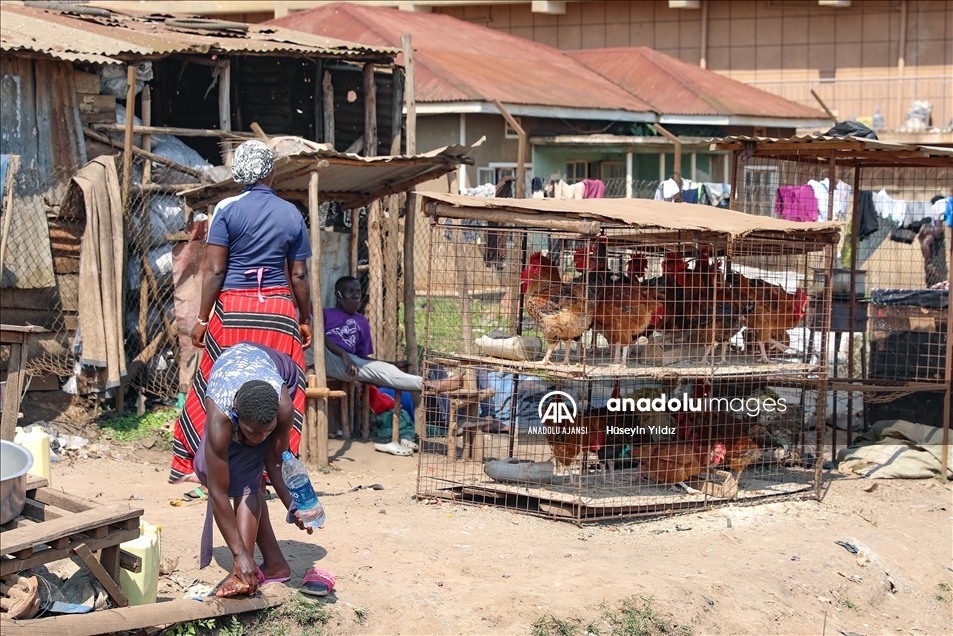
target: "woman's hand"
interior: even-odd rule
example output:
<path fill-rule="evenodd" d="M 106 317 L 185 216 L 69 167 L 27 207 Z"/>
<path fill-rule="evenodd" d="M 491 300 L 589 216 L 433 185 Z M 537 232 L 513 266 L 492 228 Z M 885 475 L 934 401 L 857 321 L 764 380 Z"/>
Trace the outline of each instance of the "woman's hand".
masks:
<path fill-rule="evenodd" d="M 312 332 L 310 324 L 299 324 L 299 330 L 301 335 L 302 345 L 304 349 L 310 348 L 312 341 Z"/>
<path fill-rule="evenodd" d="M 241 594 L 254 595 L 258 590 L 258 568 L 252 555 L 246 552 L 236 557 L 230 577 L 225 580 L 216 593 L 217 597 L 226 597 Z"/>
<path fill-rule="evenodd" d="M 203 325 L 197 322 L 191 333 L 191 340 L 194 347 L 201 348 L 205 348 L 204 339 L 207 329 L 207 325 Z"/>

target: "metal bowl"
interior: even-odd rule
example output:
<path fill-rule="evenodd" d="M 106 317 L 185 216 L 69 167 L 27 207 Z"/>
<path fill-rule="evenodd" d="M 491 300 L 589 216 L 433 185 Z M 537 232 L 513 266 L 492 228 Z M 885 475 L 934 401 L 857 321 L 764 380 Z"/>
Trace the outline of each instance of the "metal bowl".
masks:
<path fill-rule="evenodd" d="M 34 459 L 30 451 L 20 445 L 4 440 L 0 440 L 0 524 L 4 524 L 16 518 L 21 512 L 25 503 L 27 474 L 33 464 Z"/>

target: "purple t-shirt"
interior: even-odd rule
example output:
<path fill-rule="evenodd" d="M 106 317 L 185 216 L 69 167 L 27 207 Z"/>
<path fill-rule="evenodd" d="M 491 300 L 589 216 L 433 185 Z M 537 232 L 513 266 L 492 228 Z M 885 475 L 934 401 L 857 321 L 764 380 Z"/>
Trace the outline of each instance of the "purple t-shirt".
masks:
<path fill-rule="evenodd" d="M 369 324 L 367 320 L 362 314 L 356 313 L 352 315 L 339 308 L 327 308 L 323 309 L 325 336 L 338 345 L 347 352 L 365 358 L 374 353 Z"/>
<path fill-rule="evenodd" d="M 229 251 L 223 289 L 253 289 L 259 286 L 257 268 L 264 268 L 260 287 L 287 286 L 289 281 L 285 275 L 285 262 L 290 261 L 303 261 L 311 256 L 311 248 L 303 218 L 295 206 L 277 196 L 270 187 L 256 185 L 245 189 L 241 194 L 221 201 L 216 207 L 208 232 L 207 243 L 227 247 Z"/>

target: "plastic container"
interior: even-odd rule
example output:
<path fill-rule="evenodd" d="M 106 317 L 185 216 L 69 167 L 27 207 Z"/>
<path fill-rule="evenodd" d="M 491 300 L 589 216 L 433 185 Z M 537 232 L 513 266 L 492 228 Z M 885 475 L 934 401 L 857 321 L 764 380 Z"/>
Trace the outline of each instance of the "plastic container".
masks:
<path fill-rule="evenodd" d="M 314 491 L 306 469 L 288 450 L 282 453 L 282 476 L 289 490 L 299 516 L 304 523 L 318 529 L 324 525 L 326 518 L 325 513 Z"/>
<path fill-rule="evenodd" d="M 141 558 L 142 564 L 140 573 L 134 573 L 124 569 L 120 569 L 120 587 L 129 600 L 130 605 L 134 606 L 155 603 L 157 599 L 158 582 L 161 553 L 161 526 L 153 525 L 141 520 L 139 538 L 121 544 L 122 549 Z"/>
<path fill-rule="evenodd" d="M 28 472 L 33 475 L 44 478 L 52 485 L 51 468 L 51 458 L 50 435 L 40 426 L 34 424 L 28 432 L 20 427 L 16 427 L 16 433 L 13 441 L 30 451 L 34 459 L 33 465 Z"/>

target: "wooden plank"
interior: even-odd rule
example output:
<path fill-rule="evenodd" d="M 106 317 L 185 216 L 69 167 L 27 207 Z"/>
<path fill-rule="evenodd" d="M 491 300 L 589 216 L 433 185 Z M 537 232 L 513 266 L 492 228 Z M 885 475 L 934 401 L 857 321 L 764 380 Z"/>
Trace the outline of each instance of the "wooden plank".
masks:
<path fill-rule="evenodd" d="M 144 125 L 134 125 L 133 129 L 135 134 L 164 135 L 170 135 L 184 137 L 204 137 L 240 139 L 253 139 L 257 136 L 253 133 L 214 129 L 203 129 L 161 126 Z M 124 131 L 124 125 L 116 124 L 101 124 L 92 126 L 93 130 L 110 133 L 120 133 Z"/>
<path fill-rule="evenodd" d="M 19 417 L 19 411 L 21 388 L 24 372 L 21 366 L 21 351 L 28 352 L 29 344 L 19 344 L 11 343 L 10 348 L 10 356 L 8 365 L 8 376 L 6 381 L 4 399 L 4 408 L 0 417 L 0 439 L 12 441 L 15 434 L 15 430 Z M 24 334 L 13 334 L 14 337 L 18 337 L 29 342 Z M 5 333 L 3 339 L 8 340 L 12 337 Z"/>
<path fill-rule="evenodd" d="M 121 568 L 133 573 L 140 573 L 142 569 L 142 557 L 130 553 L 124 550 L 120 550 L 120 566 Z"/>
<path fill-rule="evenodd" d="M 25 487 L 27 491 L 34 490 L 47 487 L 49 483 L 46 478 L 28 473 Z"/>
<path fill-rule="evenodd" d="M 0 560 L 0 576 L 18 572 L 40 565 L 71 557 L 71 547 L 84 542 L 92 551 L 96 551 L 136 539 L 140 536 L 139 528 L 134 530 L 115 530 L 103 539 L 92 539 L 80 534 L 78 538 L 72 541 L 64 548 L 52 548 L 38 551 L 28 558 L 20 560 L 14 559 L 8 559 Z M 44 524 L 33 524 L 34 528 Z"/>
<path fill-rule="evenodd" d="M 128 599 L 123 593 L 116 581 L 107 571 L 99 561 L 97 561 L 86 544 L 82 543 L 72 548 L 72 552 L 79 557 L 104 588 L 107 593 L 114 603 L 120 607 L 127 607 L 129 603 Z"/>
<path fill-rule="evenodd" d="M 79 258 L 72 256 L 54 256 L 53 260 L 54 268 L 54 274 L 58 275 L 79 274 Z"/>
<path fill-rule="evenodd" d="M 21 514 L 26 517 L 35 521 L 42 522 L 61 518 L 70 514 L 69 512 L 28 498 L 24 503 L 24 507 Z"/>
<path fill-rule="evenodd" d="M 99 75 L 74 71 L 73 76 L 77 94 L 96 94 L 100 93 L 100 87 L 101 81 Z"/>
<path fill-rule="evenodd" d="M 101 504 L 91 500 L 48 488 L 41 488 L 33 498 L 39 502 L 54 506 L 73 513 L 81 512 L 101 507 Z"/>
<path fill-rule="evenodd" d="M 120 546 L 117 542 L 117 544 L 105 547 L 101 551 L 99 561 L 110 578 L 118 582 L 119 578 L 120 562 Z"/>
<path fill-rule="evenodd" d="M 95 111 L 91 112 L 80 112 L 79 116 L 81 124 L 108 124 L 116 122 L 116 116 L 115 112 L 99 111 Z"/>
<path fill-rule="evenodd" d="M 46 522 L 30 528 L 19 528 L 4 533 L 2 551 L 6 554 L 12 553 L 65 536 L 69 536 L 85 532 L 97 528 L 120 522 L 133 517 L 137 518 L 142 516 L 144 510 L 140 508 L 132 508 L 124 504 L 114 504 L 84 511 L 70 516 Z"/>
<path fill-rule="evenodd" d="M 287 586 L 270 585 L 260 589 L 259 595 L 252 598 L 208 598 L 198 601 L 187 599 L 99 611 L 83 615 L 66 615 L 14 622 L 5 620 L 0 623 L 0 631 L 6 636 L 91 636 L 105 633 L 122 632 L 176 623 L 249 612 L 278 606 L 290 601 L 290 590 Z"/>
<path fill-rule="evenodd" d="M 111 113 L 114 122 L 116 119 L 116 96 L 95 94 L 78 94 L 77 97 L 78 106 L 80 114 L 87 113 Z"/>

